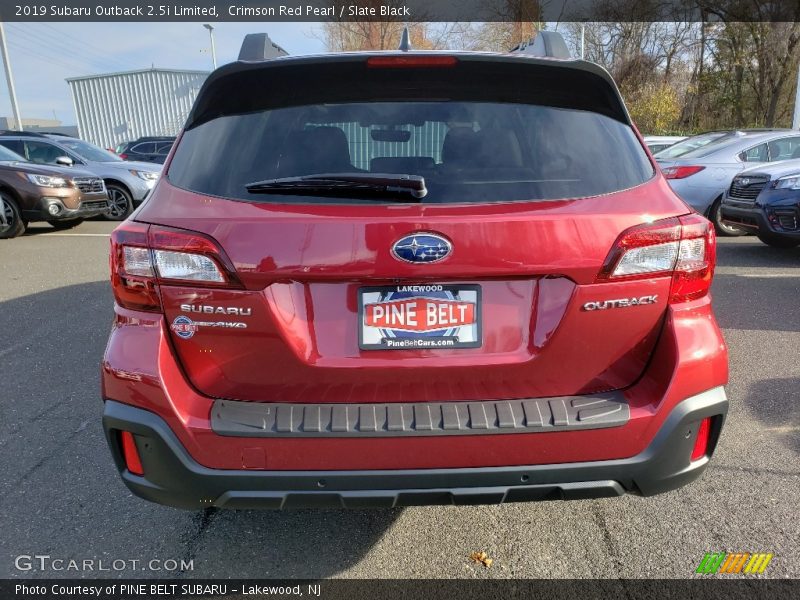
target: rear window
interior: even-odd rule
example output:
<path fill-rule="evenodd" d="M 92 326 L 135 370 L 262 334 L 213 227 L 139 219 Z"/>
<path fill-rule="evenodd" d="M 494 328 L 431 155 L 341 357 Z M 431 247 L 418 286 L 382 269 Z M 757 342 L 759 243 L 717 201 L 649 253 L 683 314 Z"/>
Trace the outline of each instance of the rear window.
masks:
<path fill-rule="evenodd" d="M 734 140 L 733 134 L 726 132 L 713 132 L 694 136 L 668 147 L 657 154 L 656 158 L 664 158 L 668 159 L 689 156 L 700 157 L 718 149 L 720 145 Z"/>
<path fill-rule="evenodd" d="M 187 129 L 177 149 L 167 176 L 174 185 L 200 193 L 256 202 L 310 202 L 341 203 L 343 198 L 250 194 L 245 185 L 262 180 L 326 173 L 382 173 L 424 176 L 428 190 L 425 203 L 454 203 L 577 198 L 615 192 L 641 184 L 653 176 L 653 169 L 631 128 L 614 117 L 582 108 L 569 108 L 561 92 L 558 107 L 538 102 L 490 101 L 469 99 L 469 89 L 476 86 L 464 82 L 455 99 L 425 98 L 422 88 L 403 91 L 409 98 L 386 100 L 378 98 L 368 102 L 356 96 L 364 94 L 364 82 L 352 101 L 305 103 L 300 105 L 271 107 L 209 118 Z"/>

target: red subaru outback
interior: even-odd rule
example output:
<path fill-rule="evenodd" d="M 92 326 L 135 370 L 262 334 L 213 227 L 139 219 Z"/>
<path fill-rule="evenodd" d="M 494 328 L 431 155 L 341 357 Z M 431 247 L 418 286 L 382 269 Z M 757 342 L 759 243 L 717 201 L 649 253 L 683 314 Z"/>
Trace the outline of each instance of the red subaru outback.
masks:
<path fill-rule="evenodd" d="M 694 481 L 709 463 L 726 414 L 727 350 L 711 308 L 709 292 L 715 263 L 714 229 L 673 194 L 636 132 L 616 87 L 604 69 L 587 62 L 511 54 L 401 52 L 344 54 L 232 63 L 215 71 L 204 84 L 151 199 L 112 235 L 111 267 L 116 317 L 101 369 L 105 432 L 125 485 L 145 499 L 186 508 L 359 507 L 591 498 L 664 492 Z"/>

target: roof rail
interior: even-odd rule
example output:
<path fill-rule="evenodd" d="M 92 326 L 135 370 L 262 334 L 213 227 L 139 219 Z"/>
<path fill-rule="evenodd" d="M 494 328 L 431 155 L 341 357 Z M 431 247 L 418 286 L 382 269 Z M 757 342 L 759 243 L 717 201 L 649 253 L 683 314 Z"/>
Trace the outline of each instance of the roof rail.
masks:
<path fill-rule="evenodd" d="M 238 61 L 259 61 L 272 59 L 289 55 L 284 49 L 273 42 L 269 37 L 267 33 L 252 33 L 246 35 L 242 43 L 238 57 Z"/>
<path fill-rule="evenodd" d="M 40 137 L 38 138 L 47 137 L 41 133 L 28 131 L 10 130 L 0 130 L 0 136 L 9 136 L 32 137 Z"/>
<path fill-rule="evenodd" d="M 518 52 L 534 56 L 561 59 L 572 59 L 571 54 L 562 35 L 558 32 L 541 30 L 531 40 L 522 43 L 510 50 L 510 52 Z"/>

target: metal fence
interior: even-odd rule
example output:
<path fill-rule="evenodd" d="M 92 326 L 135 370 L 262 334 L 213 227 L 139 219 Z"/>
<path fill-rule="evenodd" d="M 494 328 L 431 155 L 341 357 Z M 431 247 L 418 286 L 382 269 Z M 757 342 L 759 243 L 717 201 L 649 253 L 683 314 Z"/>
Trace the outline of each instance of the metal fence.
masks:
<path fill-rule="evenodd" d="M 378 157 L 418 157 L 425 156 L 432 157 L 436 163 L 441 162 L 441 151 L 448 128 L 444 122 L 427 122 L 421 126 L 405 125 L 397 128 L 410 131 L 412 137 L 406 142 L 375 141 L 371 137 L 371 130 L 375 127 L 364 127 L 354 121 L 344 123 L 331 123 L 330 126 L 338 127 L 344 130 L 350 146 L 351 160 L 354 166 L 361 169 L 370 170 L 370 159 Z"/>
<path fill-rule="evenodd" d="M 182 126 L 199 90 L 209 73 L 204 71 L 153 69 L 141 70 L 67 79 L 72 94 L 80 137 L 103 147 L 113 147 L 119 143 L 147 135 L 175 135 Z"/>

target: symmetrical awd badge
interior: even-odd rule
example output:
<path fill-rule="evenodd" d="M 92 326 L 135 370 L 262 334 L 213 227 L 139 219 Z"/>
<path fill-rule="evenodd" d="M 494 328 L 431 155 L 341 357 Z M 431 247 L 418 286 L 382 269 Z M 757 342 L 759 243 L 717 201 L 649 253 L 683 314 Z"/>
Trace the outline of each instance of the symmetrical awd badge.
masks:
<path fill-rule="evenodd" d="M 405 236 L 394 243 L 391 250 L 394 257 L 402 261 L 412 263 L 431 263 L 440 261 L 447 257 L 452 251 L 452 244 L 444 237 L 436 234 L 424 232 L 419 232 Z"/>

